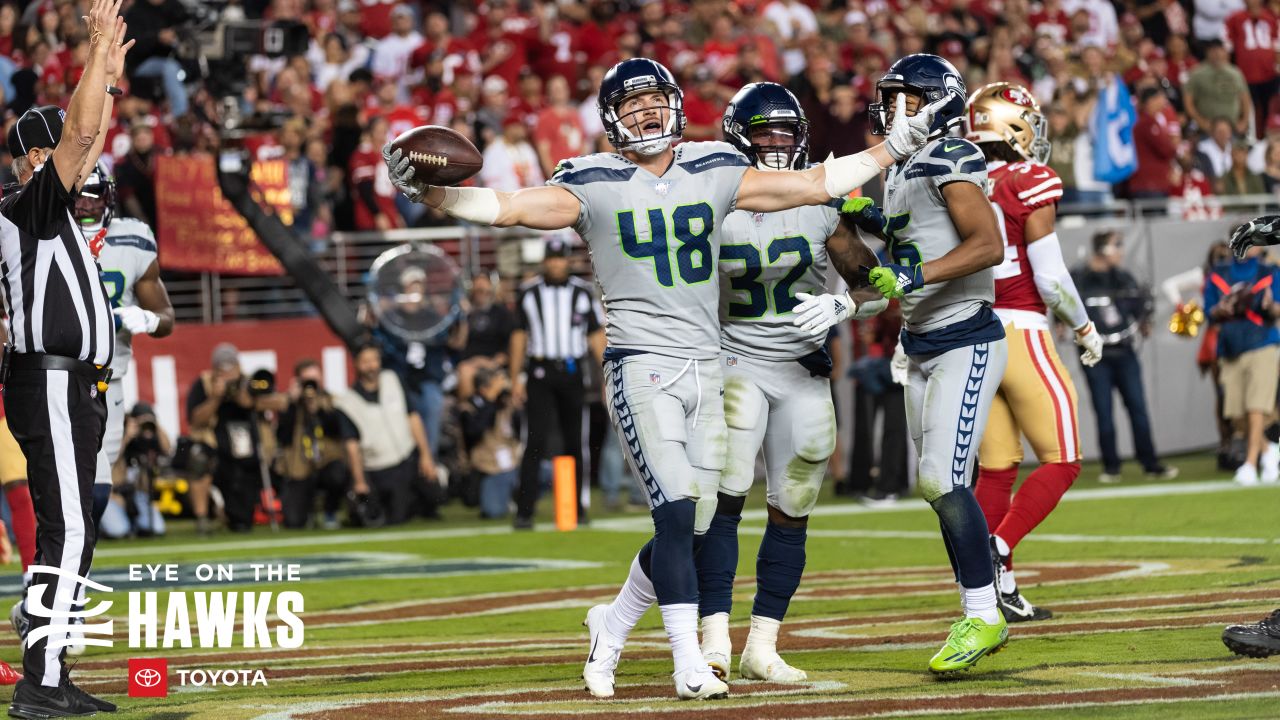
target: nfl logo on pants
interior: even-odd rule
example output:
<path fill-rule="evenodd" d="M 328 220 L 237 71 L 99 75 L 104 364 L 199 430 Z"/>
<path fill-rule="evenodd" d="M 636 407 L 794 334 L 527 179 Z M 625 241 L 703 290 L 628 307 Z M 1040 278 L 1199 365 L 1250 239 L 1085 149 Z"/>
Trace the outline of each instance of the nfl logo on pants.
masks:
<path fill-rule="evenodd" d="M 130 658 L 128 664 L 129 682 L 128 697 L 167 697 L 168 691 L 167 660 L 162 658 Z"/>

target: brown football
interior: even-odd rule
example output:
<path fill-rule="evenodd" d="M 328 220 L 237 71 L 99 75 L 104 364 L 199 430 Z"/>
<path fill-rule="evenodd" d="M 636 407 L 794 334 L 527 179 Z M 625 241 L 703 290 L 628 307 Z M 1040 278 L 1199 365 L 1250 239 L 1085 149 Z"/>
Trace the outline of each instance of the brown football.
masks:
<path fill-rule="evenodd" d="M 482 156 L 473 144 L 458 132 L 444 126 L 428 125 L 414 128 L 404 132 L 392 141 L 392 150 L 400 149 L 409 159 L 415 170 L 414 179 L 431 185 L 450 186 L 468 179 L 478 173 L 482 166 Z"/>

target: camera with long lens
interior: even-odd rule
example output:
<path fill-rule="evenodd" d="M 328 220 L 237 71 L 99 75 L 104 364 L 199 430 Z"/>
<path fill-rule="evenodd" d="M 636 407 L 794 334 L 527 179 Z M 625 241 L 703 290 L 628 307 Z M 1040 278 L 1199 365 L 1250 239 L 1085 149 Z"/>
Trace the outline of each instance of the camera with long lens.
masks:
<path fill-rule="evenodd" d="M 124 448 L 123 453 L 126 464 L 131 467 L 141 467 L 154 468 L 158 465 L 161 454 L 161 450 L 157 425 L 154 419 L 146 417 L 139 424 L 137 433 Z"/>

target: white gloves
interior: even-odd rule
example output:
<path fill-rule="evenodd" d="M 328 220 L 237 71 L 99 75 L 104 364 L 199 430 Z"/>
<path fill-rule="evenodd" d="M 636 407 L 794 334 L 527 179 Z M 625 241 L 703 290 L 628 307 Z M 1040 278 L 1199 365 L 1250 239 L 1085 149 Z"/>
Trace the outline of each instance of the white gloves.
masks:
<path fill-rule="evenodd" d="M 1087 367 L 1093 367 L 1101 360 L 1103 349 L 1103 342 L 1093 323 L 1089 322 L 1083 331 L 1076 331 L 1075 336 L 1075 343 L 1083 349 L 1080 359 L 1082 364 Z"/>
<path fill-rule="evenodd" d="M 384 161 L 387 166 L 392 184 L 411 201 L 417 204 L 427 192 L 429 186 L 413 181 L 415 171 L 407 157 L 402 157 L 402 150 L 396 149 L 393 153 L 390 142 L 383 146 L 382 151 Z"/>
<path fill-rule="evenodd" d="M 155 313 L 136 306 L 127 306 L 114 309 L 113 313 L 120 319 L 121 326 L 133 335 L 150 334 L 157 330 L 160 322 L 159 316 Z"/>
<path fill-rule="evenodd" d="M 905 92 L 896 94 L 894 119 L 886 141 L 886 149 L 895 161 L 900 161 L 923 148 L 928 142 L 934 115 L 944 105 L 953 99 L 948 95 L 919 109 L 914 116 L 907 117 L 907 104 Z"/>
<path fill-rule="evenodd" d="M 825 336 L 829 328 L 850 319 L 858 307 L 847 292 L 838 295 L 824 294 L 815 296 L 804 292 L 797 292 L 795 297 L 802 302 L 793 309 L 793 324 L 816 337 Z"/>
<path fill-rule="evenodd" d="M 891 378 L 894 383 L 905 387 L 908 383 L 908 359 L 900 341 L 895 347 L 894 353 L 891 361 L 890 368 Z"/>

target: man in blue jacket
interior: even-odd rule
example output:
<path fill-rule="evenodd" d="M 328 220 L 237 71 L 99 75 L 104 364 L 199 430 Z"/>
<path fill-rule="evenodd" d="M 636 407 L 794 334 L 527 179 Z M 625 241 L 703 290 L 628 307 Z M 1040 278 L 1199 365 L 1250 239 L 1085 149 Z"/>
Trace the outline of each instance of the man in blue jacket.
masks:
<path fill-rule="evenodd" d="M 1277 385 L 1280 380 L 1280 332 L 1275 322 L 1280 316 L 1280 306 L 1275 301 L 1276 284 L 1280 280 L 1276 267 L 1267 260 L 1261 248 L 1252 248 L 1241 257 L 1213 268 L 1205 284 L 1205 307 L 1211 323 L 1219 325 L 1218 351 L 1223 399 L 1223 417 L 1232 422 L 1245 421 L 1247 444 L 1246 462 L 1236 471 L 1235 481 L 1242 485 L 1255 485 L 1260 481 L 1258 463 L 1261 458 L 1261 481 L 1271 483 L 1280 480 L 1280 449 L 1264 438 L 1265 419 L 1275 410 Z"/>

